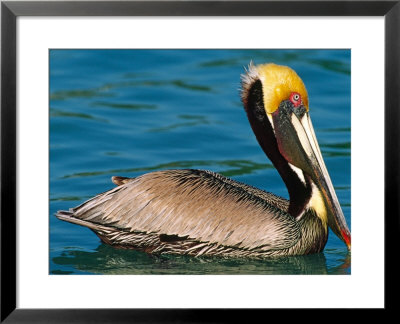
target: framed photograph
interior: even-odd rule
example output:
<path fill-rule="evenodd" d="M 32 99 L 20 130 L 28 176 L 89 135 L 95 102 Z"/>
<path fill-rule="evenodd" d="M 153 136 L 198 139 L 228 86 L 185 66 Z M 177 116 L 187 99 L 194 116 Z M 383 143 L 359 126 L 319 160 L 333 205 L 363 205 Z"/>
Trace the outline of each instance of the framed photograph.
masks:
<path fill-rule="evenodd" d="M 239 310 L 244 313 L 274 309 L 351 308 L 391 308 L 388 281 L 392 274 L 388 256 L 395 253 L 393 240 L 399 228 L 388 215 L 398 215 L 398 187 L 399 23 L 400 4 L 396 1 L 281 1 L 220 1 L 34 2 L 6 1 L 2 3 L 2 86 L 1 125 L 2 151 L 1 246 L 1 319 L 7 322 L 51 321 L 58 322 L 202 321 L 225 321 Z"/>
<path fill-rule="evenodd" d="M 257 86 L 253 74 L 268 77 L 265 87 L 285 89 L 285 78 L 305 87 L 293 86 L 294 98 L 299 97 L 295 111 L 310 108 L 303 117 L 312 121 L 325 162 L 307 163 L 314 166 L 327 164 L 344 217 L 343 230 L 350 226 L 351 184 L 351 49 L 50 49 L 49 57 L 50 75 L 50 215 L 56 216 L 50 218 L 50 274 L 223 274 L 350 274 L 350 235 L 328 235 L 319 223 L 304 225 L 311 210 L 318 210 L 316 189 L 312 193 L 301 171 L 294 173 L 282 166 L 274 156 L 274 146 L 263 144 L 270 139 L 284 139 L 290 136 L 279 136 L 280 122 L 273 122 L 275 135 L 267 133 L 268 123 L 259 129 L 252 113 L 256 106 L 250 102 Z M 303 227 L 321 234 L 300 243 L 297 228 L 292 233 L 290 220 L 283 232 L 275 232 L 275 217 L 279 218 L 279 230 L 286 219 L 286 212 L 282 218 L 276 215 L 288 208 L 305 222 Z M 120 217 L 140 222 L 127 231 L 119 230 L 105 235 L 94 223 L 109 226 L 102 218 L 112 218 L 114 223 L 124 222 Z M 99 192 L 109 192 L 100 196 L 88 214 L 77 219 L 78 211 L 71 215 L 68 208 L 82 204 L 84 210 L 95 201 L 83 203 Z M 273 200 L 276 194 L 291 200 L 292 206 L 283 206 Z M 271 236 L 288 239 L 290 248 L 281 243 L 268 241 Z M 261 211 L 262 217 L 258 218 L 259 202 L 276 210 Z M 102 217 L 96 220 L 92 218 L 98 207 Z M 277 109 L 280 104 L 271 102 L 268 109 Z M 175 182 L 171 177 L 184 181 L 185 187 Z M 200 239 L 192 241 L 193 237 L 209 237 L 206 242 Z M 281 128 L 287 133 L 291 128 L 290 124 Z M 100 211 L 110 204 L 110 213 Z M 270 96 L 275 101 L 283 101 L 279 96 Z M 151 185 L 153 177 L 162 178 Z M 80 161 L 78 152 L 86 152 Z M 248 135 L 252 128 L 256 136 Z M 313 207 L 303 207 L 305 201 Z M 149 233 L 161 233 L 159 238 Z M 294 158 L 291 163 L 302 163 Z M 187 201 L 193 202 L 181 209 Z M 318 170 L 321 177 L 328 177 Z M 214 189 L 225 188 L 219 193 Z M 189 182 L 193 178 L 200 182 Z"/>

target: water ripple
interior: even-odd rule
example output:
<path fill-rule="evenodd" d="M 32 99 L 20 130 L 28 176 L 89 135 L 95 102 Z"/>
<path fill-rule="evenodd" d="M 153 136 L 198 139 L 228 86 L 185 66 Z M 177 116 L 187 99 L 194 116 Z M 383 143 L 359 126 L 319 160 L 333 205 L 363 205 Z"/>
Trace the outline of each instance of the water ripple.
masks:
<path fill-rule="evenodd" d="M 64 179 L 82 177 L 87 177 L 114 174 L 122 174 L 154 171 L 158 170 L 190 168 L 202 166 L 205 167 L 213 166 L 229 168 L 218 172 L 226 176 L 251 174 L 257 170 L 269 169 L 274 168 L 271 164 L 263 164 L 245 160 L 228 160 L 224 161 L 206 160 L 195 160 L 193 161 L 177 161 L 168 163 L 160 164 L 153 166 L 133 168 L 105 170 L 101 171 L 80 172 L 62 176 L 60 179 Z"/>
<path fill-rule="evenodd" d="M 186 120 L 190 120 L 185 122 L 175 123 L 167 126 L 154 128 L 149 129 L 148 132 L 164 132 L 183 127 L 189 127 L 203 125 L 211 124 L 212 122 L 204 116 L 196 115 L 178 115 L 178 118 Z"/>
<path fill-rule="evenodd" d="M 96 101 L 91 104 L 93 106 L 101 106 L 110 108 L 125 109 L 139 110 L 142 109 L 158 109 L 157 105 L 153 104 L 140 104 L 128 103 L 130 104 L 124 103 L 120 103 L 101 101 Z"/>
<path fill-rule="evenodd" d="M 110 88 L 106 86 L 96 88 L 90 89 L 68 90 L 63 90 L 55 91 L 50 94 L 50 100 L 66 100 L 72 98 L 83 98 L 106 97 L 111 97 L 115 94 L 108 92 Z"/>
<path fill-rule="evenodd" d="M 50 117 L 73 117 L 78 118 L 89 119 L 104 122 L 109 122 L 107 119 L 96 117 L 92 115 L 85 113 L 79 113 L 67 111 L 60 110 L 55 108 L 50 108 Z"/>

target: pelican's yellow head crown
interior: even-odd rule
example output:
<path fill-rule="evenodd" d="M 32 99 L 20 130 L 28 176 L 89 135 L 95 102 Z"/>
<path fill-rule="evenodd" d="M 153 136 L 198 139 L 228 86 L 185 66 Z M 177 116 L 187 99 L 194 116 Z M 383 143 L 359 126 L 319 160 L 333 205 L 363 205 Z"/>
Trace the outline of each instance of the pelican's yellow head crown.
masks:
<path fill-rule="evenodd" d="M 262 85 L 264 106 L 267 113 L 272 114 L 277 109 L 283 100 L 288 100 L 292 93 L 298 93 L 301 97 L 302 103 L 308 111 L 309 107 L 307 91 L 303 82 L 294 70 L 286 66 L 277 65 L 272 63 L 255 66 L 250 64 L 248 72 L 243 78 L 243 101 L 247 95 L 253 82 L 258 79 L 261 81 Z"/>

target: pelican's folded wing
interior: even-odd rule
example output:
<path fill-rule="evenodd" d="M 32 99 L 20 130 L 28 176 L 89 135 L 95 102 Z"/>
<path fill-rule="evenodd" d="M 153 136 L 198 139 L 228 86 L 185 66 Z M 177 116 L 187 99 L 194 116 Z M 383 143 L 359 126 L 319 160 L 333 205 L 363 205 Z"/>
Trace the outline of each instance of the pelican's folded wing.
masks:
<path fill-rule="evenodd" d="M 197 170 L 169 170 L 149 173 L 128 181 L 109 191 L 99 195 L 71 210 L 73 216 L 85 221 L 103 225 L 108 225 L 126 231 L 135 231 L 178 236 L 205 242 L 245 249 L 272 250 L 278 250 L 291 247 L 300 239 L 301 233 L 298 223 L 286 212 L 288 201 L 260 190 L 226 178 L 213 172 Z"/>

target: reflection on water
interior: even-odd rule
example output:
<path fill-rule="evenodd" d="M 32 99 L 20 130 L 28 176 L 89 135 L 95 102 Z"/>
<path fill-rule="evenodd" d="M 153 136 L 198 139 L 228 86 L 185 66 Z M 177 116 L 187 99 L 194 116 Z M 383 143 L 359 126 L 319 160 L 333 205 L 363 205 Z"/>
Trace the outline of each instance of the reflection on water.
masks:
<path fill-rule="evenodd" d="M 113 175 L 136 177 L 144 173 L 159 170 L 189 168 L 212 170 L 234 179 L 287 198 L 287 190 L 276 171 L 259 146 L 247 120 L 240 98 L 240 75 L 251 60 L 256 64 L 272 62 L 291 66 L 304 79 L 310 98 L 310 114 L 324 158 L 349 226 L 351 226 L 351 195 L 350 168 L 351 146 L 350 95 L 350 50 L 246 50 L 50 50 L 50 216 L 50 274 L 279 274 L 351 274 L 350 256 L 345 245 L 331 232 L 324 253 L 307 256 L 272 258 L 267 260 L 198 258 L 179 256 L 153 256 L 137 251 L 118 250 L 99 243 L 97 236 L 87 229 L 60 221 L 53 216 L 56 211 L 69 209 L 97 194 L 114 187 L 110 180 Z"/>
<path fill-rule="evenodd" d="M 206 257 L 198 257 L 163 255 L 152 255 L 137 251 L 129 250 L 115 249 L 109 246 L 101 244 L 95 250 L 90 252 L 73 249 L 64 251 L 57 257 L 53 258 L 53 262 L 58 266 L 65 268 L 72 267 L 84 273 L 101 274 L 185 274 L 223 274 L 227 275 L 232 274 L 263 274 L 267 275 L 288 273 L 293 274 L 307 274 L 311 275 L 322 274 L 327 274 L 331 271 L 341 274 L 349 274 L 350 256 L 347 254 L 338 259 L 332 269 L 328 270 L 326 256 L 322 253 L 304 256 L 280 257 L 270 258 L 265 260 Z M 67 274 L 69 270 L 60 270 L 56 268 L 50 273 L 57 274 Z"/>

